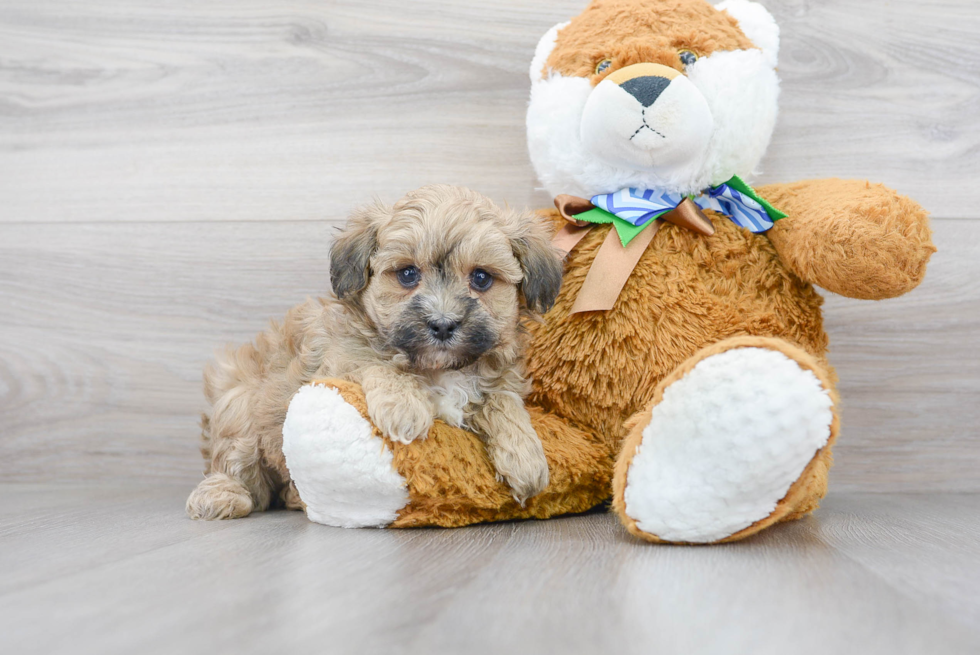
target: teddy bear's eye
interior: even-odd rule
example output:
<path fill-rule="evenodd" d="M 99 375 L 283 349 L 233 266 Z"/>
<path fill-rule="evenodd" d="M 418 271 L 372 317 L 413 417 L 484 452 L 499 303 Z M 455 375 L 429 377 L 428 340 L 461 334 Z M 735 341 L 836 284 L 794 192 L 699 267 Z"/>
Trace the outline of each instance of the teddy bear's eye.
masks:
<path fill-rule="evenodd" d="M 604 72 L 611 66 L 612 62 L 610 59 L 604 59 L 597 64 L 595 70 L 595 74 L 600 74 Z"/>
<path fill-rule="evenodd" d="M 685 67 L 693 65 L 698 59 L 698 54 L 690 50 L 684 49 L 686 50 L 680 50 L 678 54 L 681 61 Z"/>

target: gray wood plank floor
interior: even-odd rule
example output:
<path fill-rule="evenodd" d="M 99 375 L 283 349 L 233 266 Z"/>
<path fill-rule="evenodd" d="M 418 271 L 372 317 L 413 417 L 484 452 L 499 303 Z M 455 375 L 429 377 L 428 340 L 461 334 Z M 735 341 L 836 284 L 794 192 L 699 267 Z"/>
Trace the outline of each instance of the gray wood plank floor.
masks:
<path fill-rule="evenodd" d="M 9 653 L 577 653 L 888 653 L 966 653 L 980 650 L 980 496 L 940 494 L 832 494 L 814 516 L 733 545 L 709 547 L 656 547 L 632 539 L 610 514 L 599 513 L 540 522 L 506 523 L 455 530 L 343 530 L 309 523 L 301 513 L 277 511 L 229 522 L 195 523 L 181 516 L 185 487 L 143 485 L 66 486 L 18 484 L 0 486 L 5 501 L 0 512 L 0 544 L 4 573 L 0 583 L 0 648 Z"/>

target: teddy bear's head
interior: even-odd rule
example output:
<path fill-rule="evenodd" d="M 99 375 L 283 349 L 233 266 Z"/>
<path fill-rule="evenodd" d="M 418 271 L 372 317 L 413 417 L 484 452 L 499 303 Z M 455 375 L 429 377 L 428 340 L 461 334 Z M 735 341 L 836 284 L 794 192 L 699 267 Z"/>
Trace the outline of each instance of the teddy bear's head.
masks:
<path fill-rule="evenodd" d="M 554 196 L 563 193 L 588 197 L 634 187 L 692 194 L 737 175 L 750 175 L 765 152 L 776 120 L 779 83 L 775 70 L 780 32 L 773 18 L 760 4 L 746 0 L 726 0 L 715 7 L 704 0 L 594 0 L 580 15 L 549 30 L 539 42 L 530 70 L 532 85 L 527 121 L 530 156 L 541 181 Z"/>

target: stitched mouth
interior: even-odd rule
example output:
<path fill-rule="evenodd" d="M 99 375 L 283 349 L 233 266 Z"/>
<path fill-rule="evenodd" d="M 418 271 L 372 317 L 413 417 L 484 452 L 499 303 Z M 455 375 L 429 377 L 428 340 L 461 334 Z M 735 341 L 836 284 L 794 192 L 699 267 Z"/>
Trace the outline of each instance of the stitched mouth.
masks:
<path fill-rule="evenodd" d="M 665 139 L 666 137 L 661 133 L 647 124 L 645 115 L 646 107 L 641 115 L 642 120 L 642 124 L 633 134 L 629 139 L 631 142 L 635 136 L 636 136 L 645 128 Z"/>

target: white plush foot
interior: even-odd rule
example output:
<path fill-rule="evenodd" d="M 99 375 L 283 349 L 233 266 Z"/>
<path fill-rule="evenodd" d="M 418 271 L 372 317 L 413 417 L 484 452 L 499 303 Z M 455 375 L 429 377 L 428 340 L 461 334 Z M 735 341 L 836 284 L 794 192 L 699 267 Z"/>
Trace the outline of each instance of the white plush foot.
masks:
<path fill-rule="evenodd" d="M 370 423 L 333 388 L 320 385 L 309 385 L 300 389 L 290 402 L 283 428 L 283 451 L 290 474 L 306 507 L 308 517 L 315 522 L 340 527 L 383 527 L 395 520 L 398 511 L 407 505 L 409 499 L 405 479 L 393 468 L 393 456 L 383 440 L 374 434 Z"/>
<path fill-rule="evenodd" d="M 723 539 L 769 516 L 819 449 L 828 442 L 832 418 L 832 398 L 814 374 L 780 352 L 761 348 L 735 348 L 703 359 L 688 374 L 665 389 L 662 401 L 652 409 L 652 420 L 642 431 L 642 440 L 627 472 L 624 496 L 625 512 L 642 531 L 668 541 L 705 543 Z"/>

